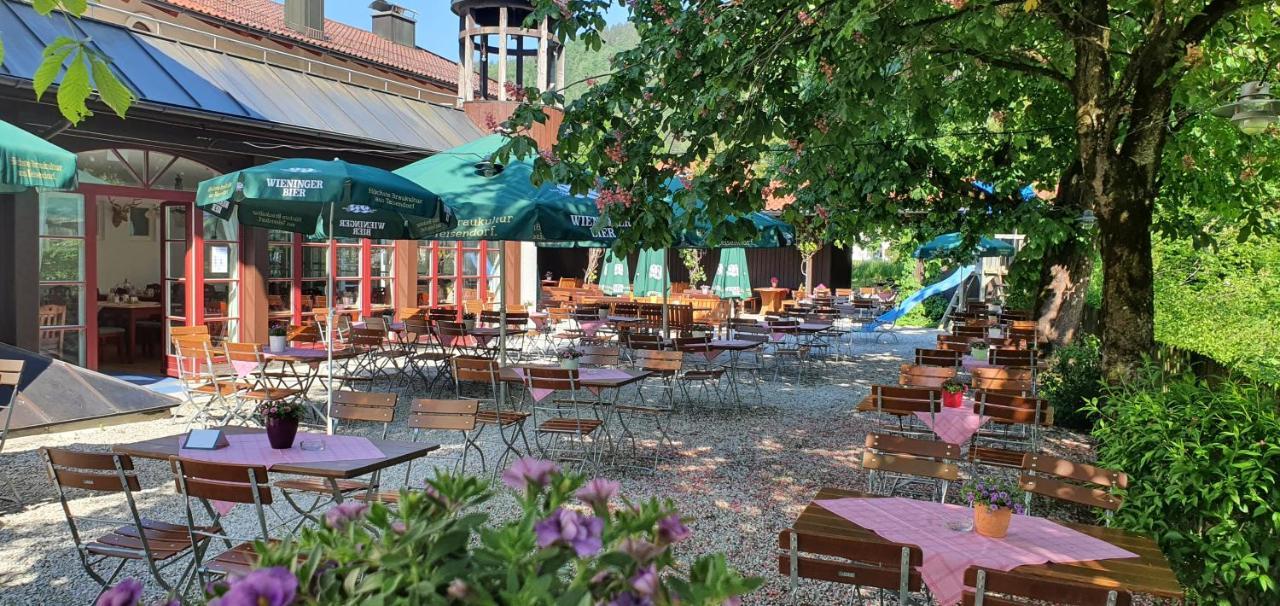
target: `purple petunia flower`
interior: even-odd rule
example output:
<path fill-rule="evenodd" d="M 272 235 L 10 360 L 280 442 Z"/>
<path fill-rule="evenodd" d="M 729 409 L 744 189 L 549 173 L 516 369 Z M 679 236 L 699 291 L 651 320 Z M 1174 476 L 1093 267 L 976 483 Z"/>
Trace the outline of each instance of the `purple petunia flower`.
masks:
<path fill-rule="evenodd" d="M 324 518 L 327 526 L 336 530 L 341 530 L 346 528 L 349 523 L 358 519 L 364 516 L 368 508 L 367 504 L 353 501 L 348 501 L 337 505 L 326 512 Z"/>
<path fill-rule="evenodd" d="M 551 475 L 559 470 L 558 466 L 551 462 L 531 457 L 522 457 L 514 462 L 502 475 L 502 481 L 514 490 L 527 490 L 530 484 L 535 484 L 539 488 L 544 487 L 548 482 Z"/>
<path fill-rule="evenodd" d="M 536 523 L 534 528 L 537 539 L 537 543 L 540 548 L 546 548 L 556 544 L 563 544 L 572 548 L 579 557 L 589 557 L 599 552 L 602 547 L 603 520 L 595 516 L 588 516 L 572 510 L 557 508 L 549 517 Z"/>
<path fill-rule="evenodd" d="M 639 595 L 650 596 L 657 592 L 659 583 L 656 566 L 650 563 L 649 565 L 641 568 L 633 575 L 630 581 L 631 586 Z"/>
<path fill-rule="evenodd" d="M 143 591 L 143 586 L 141 582 L 132 578 L 127 578 L 103 592 L 96 601 L 96 606 L 135 606 L 141 598 Z"/>
<path fill-rule="evenodd" d="M 683 525 L 679 516 L 674 513 L 658 521 L 658 537 L 661 542 L 669 544 L 677 543 L 688 539 L 691 535 L 691 530 Z"/>
<path fill-rule="evenodd" d="M 407 529 L 406 524 L 400 520 L 396 520 L 390 525 L 390 529 L 396 534 L 404 534 Z"/>
<path fill-rule="evenodd" d="M 215 606 L 288 606 L 293 603 L 297 593 L 298 581 L 290 571 L 282 566 L 255 570 L 243 577 L 232 581 L 227 592 L 217 600 Z"/>
<path fill-rule="evenodd" d="M 653 602 L 648 596 L 639 596 L 631 592 L 623 592 L 612 599 L 607 606 L 651 606 Z"/>
<path fill-rule="evenodd" d="M 617 492 L 621 486 L 618 482 L 602 478 L 597 478 L 588 482 L 574 494 L 576 497 L 586 503 L 593 506 L 606 504 Z"/>

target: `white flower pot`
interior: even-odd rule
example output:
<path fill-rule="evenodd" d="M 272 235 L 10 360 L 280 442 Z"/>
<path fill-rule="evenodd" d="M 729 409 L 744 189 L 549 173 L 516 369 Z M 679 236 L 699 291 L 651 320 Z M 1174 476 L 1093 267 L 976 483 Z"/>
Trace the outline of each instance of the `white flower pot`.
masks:
<path fill-rule="evenodd" d="M 272 353 L 282 353 L 288 348 L 288 336 L 269 336 L 268 350 Z"/>
<path fill-rule="evenodd" d="M 560 368 L 570 370 L 575 370 L 579 368 L 579 359 L 560 359 Z"/>

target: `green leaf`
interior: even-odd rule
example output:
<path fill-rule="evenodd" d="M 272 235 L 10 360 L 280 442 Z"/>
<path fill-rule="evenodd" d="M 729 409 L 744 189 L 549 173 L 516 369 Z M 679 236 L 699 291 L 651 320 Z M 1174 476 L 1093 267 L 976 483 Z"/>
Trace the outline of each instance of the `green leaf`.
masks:
<path fill-rule="evenodd" d="M 63 116 L 74 125 L 93 114 L 88 108 L 86 102 L 92 92 L 88 63 L 88 59 L 82 50 L 74 54 L 57 92 L 57 97 L 59 109 Z"/>
<path fill-rule="evenodd" d="M 39 15 L 49 15 L 58 5 L 58 0 L 33 0 L 32 5 Z"/>
<path fill-rule="evenodd" d="M 134 101 L 134 95 L 115 75 L 111 70 L 107 62 L 102 59 L 96 52 L 89 55 L 92 67 L 93 82 L 103 102 L 111 108 L 119 117 L 124 118 L 126 113 Z"/>
<path fill-rule="evenodd" d="M 88 5 L 87 0 L 61 0 L 61 5 L 64 10 L 78 17 L 82 16 L 87 9 Z"/>
<path fill-rule="evenodd" d="M 80 46 L 79 42 L 69 37 L 60 36 L 43 50 L 42 59 L 33 76 L 33 86 L 37 99 L 41 98 L 43 94 L 54 81 L 62 70 L 66 58 Z"/>

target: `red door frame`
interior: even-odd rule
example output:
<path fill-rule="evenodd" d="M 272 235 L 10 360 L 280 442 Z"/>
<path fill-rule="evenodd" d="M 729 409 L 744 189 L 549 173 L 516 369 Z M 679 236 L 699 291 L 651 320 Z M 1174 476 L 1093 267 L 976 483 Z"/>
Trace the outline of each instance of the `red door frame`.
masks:
<path fill-rule="evenodd" d="M 169 226 L 165 210 L 168 207 L 185 207 L 187 211 L 187 218 L 183 240 L 186 244 L 182 262 L 185 270 L 182 279 L 184 295 L 184 326 L 194 326 L 195 322 L 191 312 L 193 297 L 192 286 L 193 278 L 190 271 L 193 246 L 192 242 L 194 219 L 193 205 L 188 203 L 172 201 L 162 203 L 160 207 L 160 240 L 161 278 L 162 292 L 161 296 L 163 325 L 161 334 L 167 336 L 171 320 L 168 302 L 170 291 L 168 287 L 168 269 L 167 246 L 169 242 Z M 176 376 L 177 368 L 177 360 L 171 354 L 167 337 L 162 345 L 165 374 Z"/>

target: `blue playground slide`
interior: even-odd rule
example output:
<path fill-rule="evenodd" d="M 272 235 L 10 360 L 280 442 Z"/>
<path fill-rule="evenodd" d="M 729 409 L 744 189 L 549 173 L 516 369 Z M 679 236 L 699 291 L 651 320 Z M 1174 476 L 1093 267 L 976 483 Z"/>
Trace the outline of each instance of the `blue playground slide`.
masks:
<path fill-rule="evenodd" d="M 920 290 L 901 302 L 893 309 L 878 317 L 874 324 L 890 324 L 895 322 L 929 297 L 942 293 L 957 287 L 968 277 L 972 274 L 975 267 L 971 265 L 961 267 L 945 278 Z"/>

